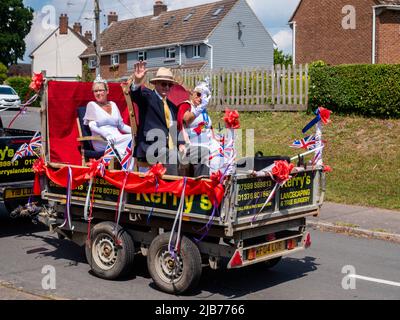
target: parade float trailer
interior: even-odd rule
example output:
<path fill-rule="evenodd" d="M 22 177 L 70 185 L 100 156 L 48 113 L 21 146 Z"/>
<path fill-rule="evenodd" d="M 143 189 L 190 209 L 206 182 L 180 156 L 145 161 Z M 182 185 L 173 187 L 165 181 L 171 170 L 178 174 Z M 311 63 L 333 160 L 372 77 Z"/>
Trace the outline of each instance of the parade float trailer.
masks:
<path fill-rule="evenodd" d="M 2 216 L 9 217 L 10 213 L 18 207 L 27 203 L 32 193 L 32 188 L 34 176 L 32 166 L 37 157 L 32 153 L 23 158 L 20 158 L 14 161 L 16 153 L 20 152 L 20 146 L 24 144 L 29 145 L 35 133 L 33 131 L 9 128 L 3 128 L 0 115 L 0 204 L 5 207 L 0 211 Z"/>
<path fill-rule="evenodd" d="M 92 99 L 91 84 L 48 81 L 44 86 L 42 105 L 42 157 L 34 164 L 35 178 L 35 192 L 48 202 L 39 215 L 39 220 L 62 238 L 67 238 L 84 247 L 87 260 L 95 276 L 107 279 L 115 279 L 132 270 L 135 256 L 140 254 L 146 257 L 149 272 L 156 285 L 166 293 L 181 294 L 196 286 L 201 276 L 203 266 L 232 269 L 262 263 L 266 269 L 275 265 L 285 256 L 294 254 L 310 246 L 310 235 L 306 228 L 306 217 L 319 215 L 324 196 L 325 175 L 323 166 L 285 166 L 290 170 L 283 179 L 282 172 L 276 172 L 277 162 L 287 158 L 262 157 L 246 159 L 254 162 L 254 170 L 240 169 L 241 160 L 237 161 L 234 172 L 228 176 L 214 175 L 207 179 L 198 179 L 163 175 L 162 166 L 155 166 L 146 174 L 116 170 L 101 170 L 99 166 L 101 160 L 82 161 L 76 117 L 77 108 L 84 105 Z M 120 85 L 111 83 L 109 99 L 117 103 L 126 122 L 134 119 L 134 108 L 127 103 Z"/>

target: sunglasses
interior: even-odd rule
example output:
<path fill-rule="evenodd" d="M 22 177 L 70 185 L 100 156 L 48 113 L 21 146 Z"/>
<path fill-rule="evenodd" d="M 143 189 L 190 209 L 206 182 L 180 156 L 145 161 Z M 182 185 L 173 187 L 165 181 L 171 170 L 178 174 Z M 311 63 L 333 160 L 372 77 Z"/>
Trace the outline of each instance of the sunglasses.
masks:
<path fill-rule="evenodd" d="M 196 96 L 200 98 L 202 94 L 199 92 L 195 92 Z"/>
<path fill-rule="evenodd" d="M 97 89 L 99 90 L 93 90 L 94 93 L 100 92 L 104 92 L 107 90 L 101 89 Z"/>
<path fill-rule="evenodd" d="M 160 85 L 164 88 L 168 87 L 172 87 L 173 85 L 173 83 L 167 82 L 161 82 Z"/>

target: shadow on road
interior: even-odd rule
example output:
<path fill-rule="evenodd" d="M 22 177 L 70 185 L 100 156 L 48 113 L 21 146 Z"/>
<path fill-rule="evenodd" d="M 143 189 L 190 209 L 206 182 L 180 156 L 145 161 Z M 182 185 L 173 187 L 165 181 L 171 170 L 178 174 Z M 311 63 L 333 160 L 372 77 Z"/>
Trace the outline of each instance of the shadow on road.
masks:
<path fill-rule="evenodd" d="M 16 219 L 2 218 L 0 221 L 0 238 L 4 237 L 13 236 L 28 236 L 33 234 L 37 232 L 48 230 L 48 228 L 41 224 L 34 224 L 31 219 L 27 218 L 20 218 Z"/>
<path fill-rule="evenodd" d="M 229 299 L 235 299 L 267 289 L 297 279 L 302 278 L 306 276 L 317 269 L 318 265 L 313 257 L 307 256 L 303 258 L 298 258 L 286 257 L 276 266 L 270 269 L 266 268 L 262 263 L 256 265 L 234 270 L 228 270 L 224 269 L 216 270 L 212 270 L 208 267 L 203 268 L 202 276 L 199 285 L 195 291 L 185 296 L 197 299 L 211 299 L 216 295 L 223 296 Z M 56 260 L 67 260 L 67 266 L 75 266 L 79 264 L 87 264 L 84 249 L 71 241 L 58 239 L 56 235 L 50 233 L 47 227 L 40 225 L 35 225 L 28 219 L 26 220 L 0 220 L 0 238 L 8 236 L 18 238 L 36 239 L 40 240 L 40 245 L 27 248 L 26 255 L 34 254 L 44 257 L 49 257 Z M 149 286 L 158 291 L 151 279 L 147 267 L 146 258 L 141 255 L 136 255 L 133 269 L 127 276 L 116 281 L 124 282 L 135 281 L 136 278 L 141 278 L 150 279 Z"/>
<path fill-rule="evenodd" d="M 309 273 L 316 270 L 318 265 L 313 257 L 305 257 L 301 259 L 291 258 L 285 258 L 276 266 L 270 269 L 263 267 L 262 263 L 244 268 L 233 270 L 219 270 L 215 271 L 208 268 L 204 268 L 200 284 L 197 288 L 203 292 L 194 292 L 195 296 L 202 299 L 209 298 L 217 294 L 222 295 L 230 299 L 236 299 L 246 295 L 267 289 L 292 280 L 304 277 Z"/>

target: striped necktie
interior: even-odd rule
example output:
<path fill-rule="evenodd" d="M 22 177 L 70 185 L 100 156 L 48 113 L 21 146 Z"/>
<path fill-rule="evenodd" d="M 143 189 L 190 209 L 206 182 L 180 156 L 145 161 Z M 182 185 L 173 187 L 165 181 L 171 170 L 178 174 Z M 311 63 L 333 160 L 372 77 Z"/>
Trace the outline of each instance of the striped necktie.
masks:
<path fill-rule="evenodd" d="M 165 97 L 163 100 L 163 102 L 165 117 L 166 125 L 168 129 L 169 130 L 171 126 L 171 117 L 172 119 L 171 113 Z M 168 147 L 170 150 L 174 149 L 174 146 L 172 138 L 170 132 L 169 134 L 168 143 Z"/>

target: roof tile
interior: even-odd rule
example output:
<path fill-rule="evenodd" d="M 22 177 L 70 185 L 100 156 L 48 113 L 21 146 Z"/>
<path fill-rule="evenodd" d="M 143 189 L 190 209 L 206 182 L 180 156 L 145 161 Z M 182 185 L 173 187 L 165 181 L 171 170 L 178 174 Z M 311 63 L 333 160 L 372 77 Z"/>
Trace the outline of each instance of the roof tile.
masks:
<path fill-rule="evenodd" d="M 157 17 L 151 16 L 141 17 L 112 23 L 101 35 L 101 42 L 102 52 L 107 53 L 119 51 L 152 47 L 178 43 L 185 43 L 205 40 L 218 24 L 239 0 L 225 0 L 193 7 L 189 7 L 177 10 L 164 12 Z M 81 56 L 94 55 L 95 50 L 93 45 L 86 49 Z M 213 13 L 223 5 L 223 9 L 218 16 L 213 16 Z M 187 22 L 183 20 L 191 13 L 193 14 Z M 167 25 L 168 21 L 172 22 Z"/>

